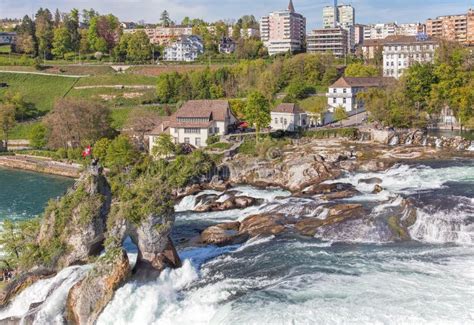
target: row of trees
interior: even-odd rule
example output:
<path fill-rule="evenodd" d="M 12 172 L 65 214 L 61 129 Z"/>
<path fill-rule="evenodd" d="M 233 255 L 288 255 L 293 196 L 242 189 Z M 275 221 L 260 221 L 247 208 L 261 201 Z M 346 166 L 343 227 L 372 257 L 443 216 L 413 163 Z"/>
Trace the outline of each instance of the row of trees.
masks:
<path fill-rule="evenodd" d="M 315 92 L 318 87 L 326 86 L 338 78 L 338 72 L 334 59 L 331 55 L 309 54 L 301 54 L 296 56 L 282 57 L 275 58 L 271 63 L 260 59 L 251 61 L 243 61 L 238 64 L 214 69 L 209 68 L 188 73 L 175 73 L 163 74 L 158 77 L 157 94 L 161 103 L 175 103 L 192 99 L 209 99 L 245 97 L 253 90 L 259 90 L 268 100 L 273 100 L 280 91 L 286 90 L 288 95 L 285 100 L 289 101 L 302 99 Z"/>
<path fill-rule="evenodd" d="M 389 126 L 403 127 L 422 126 L 437 118 L 443 110 L 451 110 L 457 118 L 461 125 L 472 127 L 474 123 L 474 60 L 469 50 L 457 44 L 443 42 L 437 50 L 434 64 L 414 64 L 405 72 L 400 82 L 386 89 L 372 89 L 361 95 L 373 118 Z"/>
<path fill-rule="evenodd" d="M 48 9 L 40 8 L 35 15 L 34 20 L 26 15 L 17 29 L 17 40 L 15 51 L 43 59 L 80 57 L 97 53 L 107 54 L 117 61 L 137 62 L 141 63 L 146 62 L 152 58 L 153 52 L 157 58 L 163 48 L 152 45 L 144 30 L 139 30 L 133 34 L 124 34 L 120 25 L 118 18 L 111 14 L 101 15 L 93 9 L 83 10 L 81 15 L 76 8 L 67 13 L 60 13 L 57 9 L 54 14 Z M 229 24 L 221 21 L 211 24 L 207 23 L 200 19 L 194 19 L 184 18 L 183 24 L 193 27 L 193 33 L 203 39 L 207 54 L 217 54 L 220 40 L 225 36 L 231 36 L 237 41 L 236 57 L 240 59 L 250 59 L 266 56 L 266 52 L 260 40 L 253 38 L 243 38 L 240 33 L 241 29 L 250 28 L 257 28 L 258 24 L 253 16 L 244 16 L 234 25 L 233 34 L 229 35 Z M 166 26 L 174 25 L 166 11 L 161 14 L 161 25 Z M 98 54 L 94 58 L 101 58 Z"/>

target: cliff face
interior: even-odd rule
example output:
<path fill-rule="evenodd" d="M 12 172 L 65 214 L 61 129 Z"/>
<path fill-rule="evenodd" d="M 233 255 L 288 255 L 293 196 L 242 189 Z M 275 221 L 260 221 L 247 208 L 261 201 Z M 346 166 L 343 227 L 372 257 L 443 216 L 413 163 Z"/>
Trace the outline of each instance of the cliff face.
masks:
<path fill-rule="evenodd" d="M 69 322 L 79 324 L 93 324 L 101 312 L 112 298 L 115 290 L 126 282 L 133 272 L 140 279 L 155 279 L 165 267 L 181 267 L 181 262 L 169 236 L 174 223 L 174 211 L 169 189 L 160 190 L 153 181 L 148 182 L 145 178 L 130 181 L 121 194 L 113 193 L 106 177 L 96 170 L 85 173 L 65 196 L 59 200 L 50 202 L 41 220 L 35 244 L 35 258 L 28 270 L 24 268 L 19 272 L 25 272 L 22 277 L 0 295 L 2 305 L 7 304 L 14 296 L 37 280 L 55 273 L 68 266 L 94 263 L 92 268 L 69 292 L 66 308 Z M 132 271 L 126 252 L 121 245 L 129 236 L 139 249 L 137 264 Z"/>

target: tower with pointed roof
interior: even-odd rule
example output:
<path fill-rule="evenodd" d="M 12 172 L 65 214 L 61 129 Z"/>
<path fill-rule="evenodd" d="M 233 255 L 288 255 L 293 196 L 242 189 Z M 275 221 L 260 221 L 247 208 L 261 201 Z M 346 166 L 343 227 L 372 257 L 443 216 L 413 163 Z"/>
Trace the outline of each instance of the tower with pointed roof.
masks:
<path fill-rule="evenodd" d="M 267 16 L 261 18 L 260 23 L 260 32 L 262 41 L 267 48 L 270 55 L 274 55 L 279 53 L 296 52 L 303 50 L 306 34 L 306 18 L 296 12 L 294 5 L 292 0 L 290 0 L 286 10 L 276 11 L 271 13 Z"/>

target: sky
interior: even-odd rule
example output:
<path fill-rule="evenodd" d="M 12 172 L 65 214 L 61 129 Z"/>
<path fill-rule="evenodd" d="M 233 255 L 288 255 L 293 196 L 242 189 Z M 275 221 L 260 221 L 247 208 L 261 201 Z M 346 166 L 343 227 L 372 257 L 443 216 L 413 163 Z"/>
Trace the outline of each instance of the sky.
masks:
<path fill-rule="evenodd" d="M 48 8 L 54 10 L 58 8 L 62 11 L 68 11 L 73 8 L 93 8 L 103 14 L 111 13 L 119 17 L 121 21 L 144 21 L 150 23 L 158 22 L 161 12 L 166 9 L 173 20 L 179 23 L 183 17 L 201 18 L 207 21 L 215 21 L 221 19 L 235 19 L 246 14 L 252 14 L 258 19 L 269 12 L 287 8 L 289 0 L 0 0 L 0 17 L 18 18 L 27 14 L 31 15 L 40 7 Z M 352 4 L 356 11 L 356 23 L 375 23 L 395 21 L 399 23 L 418 22 L 441 15 L 465 13 L 470 8 L 474 8 L 474 0 L 345 0 L 338 3 Z M 296 11 L 304 15 L 307 19 L 308 29 L 322 27 L 322 7 L 333 4 L 333 0 L 293 0 Z"/>

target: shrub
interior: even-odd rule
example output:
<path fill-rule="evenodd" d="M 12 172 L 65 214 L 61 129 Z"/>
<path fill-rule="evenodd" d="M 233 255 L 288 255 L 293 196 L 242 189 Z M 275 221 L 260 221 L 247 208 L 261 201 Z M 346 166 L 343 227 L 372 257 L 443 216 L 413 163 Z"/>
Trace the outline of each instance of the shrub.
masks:
<path fill-rule="evenodd" d="M 30 144 L 33 148 L 40 149 L 45 147 L 47 143 L 47 131 L 46 127 L 42 124 L 36 124 L 31 128 L 29 136 Z"/>
<path fill-rule="evenodd" d="M 209 137 L 208 137 L 206 141 L 207 145 L 211 145 L 219 142 L 220 140 L 220 136 L 218 135 L 214 135 Z"/>

